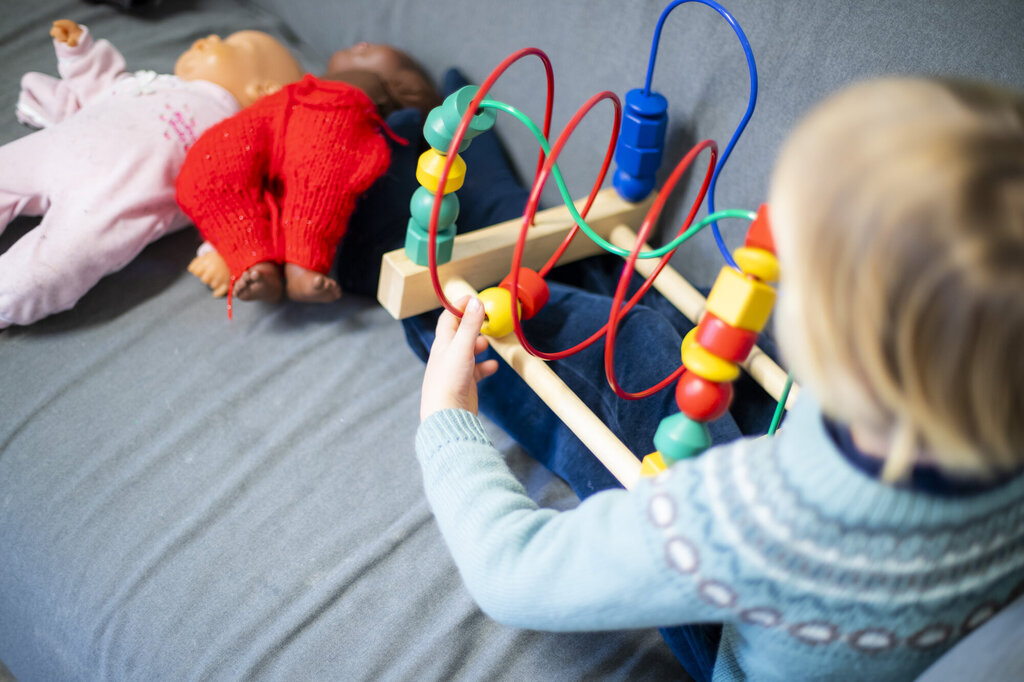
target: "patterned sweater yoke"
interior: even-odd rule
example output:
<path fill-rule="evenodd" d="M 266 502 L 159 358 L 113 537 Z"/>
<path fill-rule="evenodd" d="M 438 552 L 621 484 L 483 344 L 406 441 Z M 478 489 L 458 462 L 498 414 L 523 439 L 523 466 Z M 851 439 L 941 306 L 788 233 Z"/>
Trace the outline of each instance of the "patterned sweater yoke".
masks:
<path fill-rule="evenodd" d="M 422 424 L 416 441 L 428 498 L 468 587 L 486 611 L 499 620 L 534 629 L 600 629 L 705 622 L 724 622 L 714 679 L 910 679 L 1024 590 L 1024 475 L 984 493 L 967 496 L 942 496 L 883 485 L 849 464 L 826 433 L 818 406 L 809 394 L 791 412 L 777 437 L 738 441 L 680 463 L 657 478 L 644 480 L 632 491 L 606 491 L 590 497 L 570 512 L 558 514 L 529 503 L 472 415 L 458 411 L 439 412 Z"/>

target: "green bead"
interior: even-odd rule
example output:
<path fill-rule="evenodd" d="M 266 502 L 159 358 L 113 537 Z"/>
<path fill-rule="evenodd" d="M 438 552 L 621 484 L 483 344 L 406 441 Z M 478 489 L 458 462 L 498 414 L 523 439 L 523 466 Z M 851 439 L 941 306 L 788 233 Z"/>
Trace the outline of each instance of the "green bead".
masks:
<path fill-rule="evenodd" d="M 447 152 L 456 128 L 447 129 L 442 113 L 442 107 L 438 106 L 428 113 L 423 131 L 424 137 L 430 146 L 443 153 Z M 472 139 L 468 129 L 459 147 L 458 153 L 462 153 L 470 146 Z"/>
<path fill-rule="evenodd" d="M 424 137 L 431 146 L 441 152 L 446 152 L 453 136 L 479 89 L 476 85 L 467 85 L 448 96 L 441 105 L 430 112 L 424 126 Z M 492 109 L 479 109 L 471 119 L 458 152 L 464 151 L 472 139 L 493 127 L 496 119 L 496 112 Z"/>
<path fill-rule="evenodd" d="M 410 210 L 412 217 L 420 226 L 428 226 L 433 208 L 435 196 L 431 191 L 424 186 L 420 186 L 414 193 L 410 202 Z M 460 204 L 455 192 L 443 196 L 438 219 L 438 231 L 444 230 L 454 223 L 458 216 L 460 208 Z"/>
<path fill-rule="evenodd" d="M 706 423 L 696 421 L 681 412 L 665 417 L 660 423 L 654 437 L 654 444 L 657 450 L 665 459 L 674 461 L 698 455 L 708 448 L 712 442 L 710 432 Z"/>
<path fill-rule="evenodd" d="M 404 249 L 408 258 L 418 265 L 425 267 L 429 265 L 429 243 L 428 230 L 417 222 L 414 218 L 409 218 Z M 437 234 L 436 261 L 439 266 L 451 260 L 453 244 L 456 234 L 457 227 L 453 224 Z"/>

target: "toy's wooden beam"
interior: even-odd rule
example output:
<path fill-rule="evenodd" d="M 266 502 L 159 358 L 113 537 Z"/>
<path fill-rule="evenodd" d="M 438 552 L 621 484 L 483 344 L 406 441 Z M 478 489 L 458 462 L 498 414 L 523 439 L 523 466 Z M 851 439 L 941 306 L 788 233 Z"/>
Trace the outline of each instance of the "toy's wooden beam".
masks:
<path fill-rule="evenodd" d="M 458 236 L 454 242 L 452 260 L 437 269 L 441 285 L 456 277 L 479 289 L 496 284 L 507 274 L 513 251 L 522 223 L 521 217 Z M 378 291 L 378 300 L 397 320 L 438 308 L 438 302 L 430 282 L 429 271 L 409 260 L 402 249 L 384 254 Z M 639 204 L 632 204 L 620 198 L 613 189 L 605 189 L 598 195 L 587 218 L 588 224 L 605 239 L 626 250 L 633 249 L 637 235 L 628 225 L 639 224 L 653 200 L 653 196 Z M 536 268 L 541 266 L 562 241 L 574 224 L 566 206 L 560 206 L 537 213 L 534 225 L 529 230 L 523 260 L 523 266 Z M 687 317 L 696 324 L 704 311 L 705 297 L 672 267 L 665 267 L 653 285 Z M 776 400 L 780 400 L 787 374 L 762 350 L 755 346 L 742 366 Z M 579 235 L 559 262 L 566 263 L 599 253 L 601 249 L 584 235 Z M 648 276 L 656 265 L 655 259 L 637 259 L 636 270 L 642 275 Z M 787 402 L 787 409 L 795 400 L 799 389 L 794 385 Z"/>
<path fill-rule="evenodd" d="M 519 343 L 513 333 L 500 338 L 487 337 L 489 343 L 553 411 L 580 439 L 583 443 L 618 480 L 628 490 L 640 479 L 641 462 L 556 374 L 545 361 L 529 354 Z M 452 300 L 478 293 L 471 285 L 458 276 L 449 276 L 444 285 L 445 294 Z"/>
<path fill-rule="evenodd" d="M 480 289 L 496 284 L 507 274 L 522 223 L 521 217 L 461 235 L 455 239 L 451 260 L 437 268 L 442 285 L 453 276 L 458 276 L 474 287 Z M 409 260 L 401 248 L 383 255 L 378 291 L 379 302 L 398 320 L 435 309 L 439 305 L 431 284 L 429 271 Z M 565 205 L 538 212 L 529 230 L 522 261 L 523 266 L 536 269 L 542 266 L 562 241 L 575 223 Z M 624 201 L 610 188 L 598 194 L 587 217 L 587 224 L 605 239 L 617 225 L 639 224 L 653 199 L 637 204 Z M 602 249 L 583 234 L 573 240 L 560 262 L 567 263 L 600 253 Z"/>

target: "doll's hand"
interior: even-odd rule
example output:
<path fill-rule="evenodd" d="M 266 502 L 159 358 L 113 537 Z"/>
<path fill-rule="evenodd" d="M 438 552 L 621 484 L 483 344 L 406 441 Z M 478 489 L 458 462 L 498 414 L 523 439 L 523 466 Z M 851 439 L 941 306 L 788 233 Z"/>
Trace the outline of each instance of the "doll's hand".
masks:
<path fill-rule="evenodd" d="M 484 318 L 483 306 L 477 298 L 466 297 L 456 303 L 456 307 L 465 310 L 461 321 L 445 309 L 438 321 L 435 337 L 426 366 L 421 397 L 421 422 L 435 412 L 450 408 L 461 408 L 476 413 L 478 408 L 476 382 L 495 373 L 499 364 L 493 359 L 477 364 L 474 357 L 486 349 L 488 341 L 479 334 Z"/>
<path fill-rule="evenodd" d="M 54 22 L 50 31 L 50 36 L 59 42 L 66 44 L 69 47 L 74 47 L 78 45 L 79 39 L 83 31 L 81 27 L 75 21 L 67 19 L 62 19 Z"/>
<path fill-rule="evenodd" d="M 230 272 L 225 262 L 218 252 L 212 250 L 195 257 L 188 266 L 188 271 L 212 289 L 213 296 L 218 298 L 226 295 L 230 285 Z"/>

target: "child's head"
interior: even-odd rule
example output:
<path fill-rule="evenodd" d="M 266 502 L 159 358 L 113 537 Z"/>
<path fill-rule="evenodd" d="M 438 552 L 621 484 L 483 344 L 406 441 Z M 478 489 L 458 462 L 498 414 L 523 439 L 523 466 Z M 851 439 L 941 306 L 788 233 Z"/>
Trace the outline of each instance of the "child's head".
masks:
<path fill-rule="evenodd" d="M 776 325 L 785 355 L 798 377 L 814 391 L 829 416 L 867 429 L 892 443 L 886 475 L 899 476 L 912 461 L 907 455 L 923 451 L 947 472 L 994 473 L 1024 465 L 1024 96 L 981 84 L 908 78 L 871 81 L 846 89 L 815 109 L 799 126 L 784 146 L 774 173 L 770 200 L 775 240 L 784 272 Z"/>

